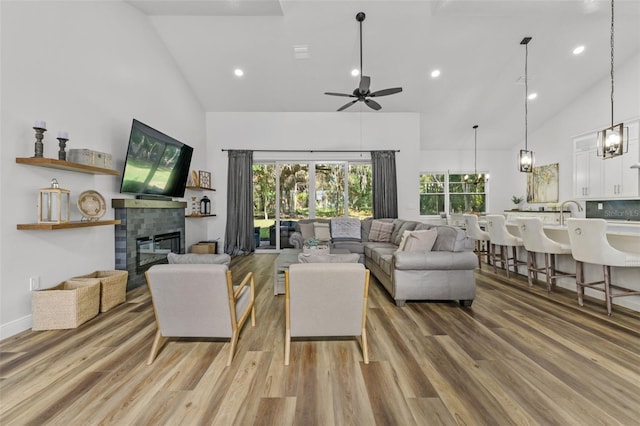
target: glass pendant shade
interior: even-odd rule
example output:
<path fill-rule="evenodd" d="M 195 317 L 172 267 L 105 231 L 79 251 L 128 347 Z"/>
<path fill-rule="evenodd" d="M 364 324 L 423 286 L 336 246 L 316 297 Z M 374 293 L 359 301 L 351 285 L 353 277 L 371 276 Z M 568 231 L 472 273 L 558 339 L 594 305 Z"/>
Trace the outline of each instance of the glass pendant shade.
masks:
<path fill-rule="evenodd" d="M 534 155 L 533 151 L 525 150 L 520 150 L 519 161 L 519 172 L 531 173 L 533 172 L 534 162 Z"/>

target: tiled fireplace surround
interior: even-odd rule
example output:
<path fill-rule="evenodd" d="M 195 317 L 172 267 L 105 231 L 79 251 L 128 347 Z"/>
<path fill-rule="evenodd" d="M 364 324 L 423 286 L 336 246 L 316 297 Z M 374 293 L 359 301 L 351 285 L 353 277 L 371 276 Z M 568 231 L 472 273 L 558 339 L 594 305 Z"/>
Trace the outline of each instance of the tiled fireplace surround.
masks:
<path fill-rule="evenodd" d="M 127 290 L 138 287 L 146 283 L 144 269 L 137 266 L 137 239 L 176 232 L 180 233 L 180 253 L 185 253 L 185 202 L 130 199 L 115 199 L 111 202 L 115 212 L 115 219 L 121 220 L 121 224 L 115 226 L 115 267 L 119 270 L 127 270 L 129 274 Z"/>

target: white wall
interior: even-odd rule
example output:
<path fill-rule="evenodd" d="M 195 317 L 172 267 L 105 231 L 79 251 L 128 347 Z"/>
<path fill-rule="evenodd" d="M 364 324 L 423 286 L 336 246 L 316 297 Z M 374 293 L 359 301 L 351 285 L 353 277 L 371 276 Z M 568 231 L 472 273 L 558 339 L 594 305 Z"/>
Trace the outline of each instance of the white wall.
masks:
<path fill-rule="evenodd" d="M 231 148 L 242 149 L 311 150 L 315 149 L 332 150 L 364 150 L 397 149 L 396 160 L 398 183 L 398 205 L 400 218 L 418 218 L 418 200 L 417 193 L 419 186 L 416 173 L 419 159 L 419 115 L 412 113 L 301 113 L 207 113 L 207 136 L 210 167 L 213 171 L 214 186 L 218 189 L 215 201 L 218 217 L 212 220 L 209 230 L 209 238 L 219 238 L 223 243 L 226 218 L 226 188 L 228 156 L 221 149 Z M 357 158 L 358 154 L 344 154 L 334 155 L 323 153 L 262 153 L 256 152 L 253 159 L 327 160 L 341 158 Z"/>
<path fill-rule="evenodd" d="M 529 145 L 536 155 L 536 164 L 543 165 L 559 162 L 559 196 L 561 200 L 571 199 L 573 194 L 573 137 L 591 131 L 595 131 L 611 125 L 610 98 L 610 79 L 607 75 L 589 90 L 577 98 L 558 114 L 529 135 Z M 616 123 L 640 117 L 640 52 L 622 64 L 615 64 L 614 119 Z"/>
<path fill-rule="evenodd" d="M 29 277 L 40 277 L 41 287 L 50 287 L 70 277 L 102 269 L 114 269 L 114 226 L 52 231 L 16 231 L 16 224 L 37 222 L 36 204 L 38 189 L 49 186 L 51 178 L 57 178 L 61 186 L 71 190 L 72 220 L 80 220 L 80 214 L 75 205 L 78 196 L 83 190 L 94 189 L 104 195 L 108 205 L 106 218 L 113 218 L 110 200 L 119 197 L 120 177 L 88 175 L 16 164 L 15 157 L 33 157 L 35 137 L 32 127 L 35 120 L 46 120 L 48 129 L 45 135 L 44 156 L 57 158 L 57 130 L 68 130 L 70 138 L 67 148 L 86 148 L 113 154 L 115 169 L 122 170 L 132 118 L 136 118 L 195 147 L 194 169 L 204 168 L 206 150 L 204 112 L 147 18 L 135 9 L 121 2 L 104 1 L 78 2 L 15 2 L 1 1 L 1 91 L 2 95 L 0 161 L 1 168 L 0 199 L 1 234 L 0 247 L 0 339 L 31 327 Z"/>

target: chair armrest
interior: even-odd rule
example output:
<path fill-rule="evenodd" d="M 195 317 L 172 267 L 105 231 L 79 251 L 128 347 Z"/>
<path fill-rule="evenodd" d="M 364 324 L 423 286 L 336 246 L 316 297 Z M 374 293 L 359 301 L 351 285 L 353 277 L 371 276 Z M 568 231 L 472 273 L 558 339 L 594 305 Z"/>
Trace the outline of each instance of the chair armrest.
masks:
<path fill-rule="evenodd" d="M 289 242 L 294 248 L 298 249 L 302 249 L 303 247 L 304 241 L 301 233 L 297 231 L 294 231 L 289 237 Z"/>

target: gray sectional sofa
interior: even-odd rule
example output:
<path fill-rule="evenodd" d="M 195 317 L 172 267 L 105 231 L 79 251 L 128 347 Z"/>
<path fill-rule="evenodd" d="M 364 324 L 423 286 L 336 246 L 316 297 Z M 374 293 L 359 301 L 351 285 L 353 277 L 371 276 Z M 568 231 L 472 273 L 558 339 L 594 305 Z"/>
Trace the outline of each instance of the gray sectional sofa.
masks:
<path fill-rule="evenodd" d="M 337 248 L 347 248 L 350 252 L 360 254 L 360 260 L 371 272 L 385 288 L 394 300 L 397 306 L 403 306 L 407 300 L 457 300 L 463 306 L 470 306 L 475 298 L 475 285 L 474 270 L 477 264 L 477 256 L 472 252 L 473 244 L 462 229 L 446 225 L 436 225 L 400 219 L 375 219 L 394 224 L 389 242 L 370 241 L 369 236 L 374 219 L 369 218 L 360 221 L 360 238 L 333 237 L 332 231 L 331 246 Z M 422 231 L 436 228 L 437 236 L 431 251 L 398 251 L 405 231 Z M 300 230 L 300 224 L 319 222 L 331 223 L 325 219 L 300 220 L 296 227 L 296 231 L 290 237 L 291 245 L 301 249 L 305 240 Z"/>

